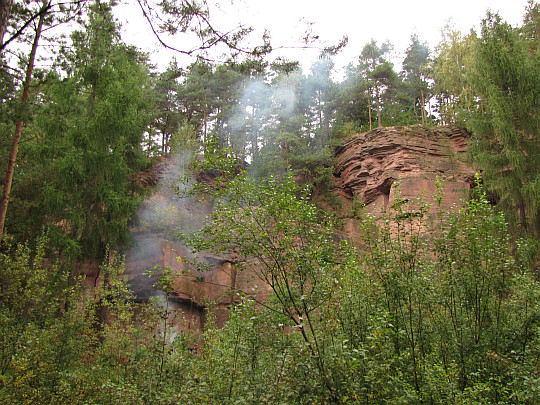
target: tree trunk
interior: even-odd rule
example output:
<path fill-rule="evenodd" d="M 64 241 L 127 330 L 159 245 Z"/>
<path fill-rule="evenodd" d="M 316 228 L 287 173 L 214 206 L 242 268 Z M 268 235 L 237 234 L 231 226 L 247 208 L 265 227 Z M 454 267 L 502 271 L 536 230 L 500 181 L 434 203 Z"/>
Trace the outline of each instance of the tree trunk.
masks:
<path fill-rule="evenodd" d="M 369 122 L 370 130 L 372 130 L 372 122 L 371 105 L 372 101 L 371 100 L 371 89 L 369 89 L 368 92 L 368 104 L 369 118 Z"/>
<path fill-rule="evenodd" d="M 208 137 L 207 136 L 207 95 L 206 90 L 205 88 L 204 101 L 204 111 L 203 113 L 204 127 L 203 144 L 206 145 Z"/>
<path fill-rule="evenodd" d="M 521 196 L 519 197 L 518 208 L 519 216 L 522 229 L 526 231 L 528 230 L 528 222 L 526 213 L 526 209 L 524 200 Z"/>
<path fill-rule="evenodd" d="M 380 102 L 379 91 L 378 86 L 375 86 L 376 96 L 377 113 L 378 127 L 382 127 L 382 123 L 380 106 Z"/>
<path fill-rule="evenodd" d="M 422 124 L 424 124 L 425 126 L 426 122 L 425 105 L 425 101 L 424 96 L 423 89 L 421 89 L 421 106 Z"/>
<path fill-rule="evenodd" d="M 0 241 L 2 240 L 5 221 L 10 194 L 16 158 L 19 144 L 22 132 L 24 115 L 26 108 L 25 104 L 27 103 L 29 96 L 30 85 L 33 72 L 35 59 L 39 40 L 41 36 L 43 24 L 46 14 L 46 9 L 43 9 L 40 15 L 31 50 L 27 67 L 23 91 L 21 98 L 21 104 L 23 108 L 23 119 L 17 120 L 15 134 L 11 151 L 9 157 L 8 165 L 6 173 L 6 177 L 2 199 L 0 203 Z"/>
<path fill-rule="evenodd" d="M 8 18 L 10 14 L 12 4 L 12 0 L 0 0 L 0 44 L 3 44 L 3 38 L 6 31 L 7 27 Z"/>

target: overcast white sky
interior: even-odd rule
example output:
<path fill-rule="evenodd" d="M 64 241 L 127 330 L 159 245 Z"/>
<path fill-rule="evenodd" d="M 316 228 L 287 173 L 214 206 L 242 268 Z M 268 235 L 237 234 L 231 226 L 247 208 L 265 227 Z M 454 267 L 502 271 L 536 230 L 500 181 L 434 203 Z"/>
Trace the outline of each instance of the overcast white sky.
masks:
<path fill-rule="evenodd" d="M 211 21 L 222 27 L 232 27 L 240 23 L 253 26 L 260 35 L 266 27 L 270 32 L 273 46 L 298 46 L 309 22 L 313 33 L 328 44 L 336 43 L 346 34 L 349 38 L 349 44 L 336 60 L 336 64 L 343 66 L 355 61 L 364 45 L 372 39 L 382 42 L 389 40 L 394 46 L 396 55 L 400 60 L 410 41 L 411 34 L 416 33 L 421 41 L 427 41 L 432 51 L 441 39 L 441 29 L 450 21 L 455 28 L 467 33 L 473 27 L 478 27 L 487 10 L 499 13 L 503 19 L 515 26 L 522 23 L 528 0 L 369 0 L 220 0 L 207 0 L 212 7 Z M 162 50 L 156 42 L 136 7 L 123 5 L 118 15 L 125 29 L 124 40 L 152 53 L 150 57 L 164 69 L 174 54 Z M 283 54 L 290 59 L 301 60 L 305 69 L 309 68 L 310 63 L 317 57 L 319 50 L 284 49 L 274 52 L 273 57 Z M 179 55 L 176 57 L 180 63 L 187 63 L 191 61 Z M 182 47 L 181 40 L 171 40 L 176 47 Z"/>

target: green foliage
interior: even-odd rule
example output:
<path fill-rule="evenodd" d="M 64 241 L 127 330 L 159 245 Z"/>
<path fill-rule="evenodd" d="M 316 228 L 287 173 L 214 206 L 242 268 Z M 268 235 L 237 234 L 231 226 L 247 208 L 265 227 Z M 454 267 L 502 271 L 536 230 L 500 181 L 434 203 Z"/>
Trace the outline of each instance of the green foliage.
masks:
<path fill-rule="evenodd" d="M 479 185 L 471 200 L 463 209 L 440 214 L 430 223 L 429 214 L 433 209 L 420 198 L 415 201 L 403 200 L 396 188 L 394 203 L 382 220 L 363 215 L 364 253 L 359 257 L 345 245 L 340 249 L 329 239 L 322 243 L 336 246 L 322 251 L 319 236 L 314 239 L 305 236 L 304 213 L 312 212 L 304 207 L 305 199 L 290 178 L 281 184 L 272 179 L 255 181 L 242 175 L 230 183 L 218 202 L 212 221 L 198 233 L 187 238 L 189 244 L 199 250 L 234 253 L 271 288 L 274 297 L 254 314 L 251 308 L 249 322 L 274 315 L 285 317 L 279 324 L 291 328 L 289 339 L 301 337 L 311 353 L 318 376 L 312 380 L 311 395 L 325 395 L 328 400 L 345 402 L 351 399 L 373 403 L 401 402 L 466 403 L 483 400 L 493 403 L 520 397 L 534 402 L 535 394 L 529 388 L 532 370 L 537 366 L 538 336 L 536 328 L 540 308 L 537 303 L 540 290 L 526 259 L 516 261 L 504 216 L 492 209 Z M 244 332 L 240 329 L 226 332 L 235 348 L 231 354 L 234 364 L 227 367 L 237 370 L 248 353 L 242 337 Z M 321 278 L 319 256 L 322 252 L 340 272 L 326 271 L 327 287 Z M 225 397 L 243 395 L 236 384 L 247 380 L 235 371 Z M 263 325 L 246 329 L 262 331 L 254 337 L 260 349 L 272 350 L 271 344 L 264 341 Z M 529 251 L 526 241 L 520 241 L 519 250 Z M 277 366 L 266 359 L 272 365 L 255 373 L 265 373 Z M 249 300 L 239 304 L 253 307 L 255 301 Z M 434 232 L 430 241 L 425 235 L 429 228 Z M 325 229 L 318 226 L 313 230 L 319 234 Z M 280 358 L 286 358 L 286 352 L 281 347 Z M 231 327 L 241 320 L 233 318 Z M 311 251 L 313 241 L 318 248 Z"/>
<path fill-rule="evenodd" d="M 119 34 L 109 6 L 103 4 L 94 8 L 84 29 L 73 34 L 74 47 L 63 56 L 70 66 L 64 73 L 48 72 L 46 84 L 35 97 L 43 101 L 41 107 L 34 115 L 34 122 L 28 131 L 35 136 L 21 148 L 22 161 L 14 192 L 19 201 L 11 215 L 20 218 L 28 217 L 36 224 L 25 226 L 25 231 L 45 224 L 51 226 L 51 238 L 61 252 L 73 257 L 83 254 L 103 258 L 107 242 L 117 247 L 126 241 L 128 223 L 138 205 L 139 200 L 129 175 L 143 167 L 142 137 L 151 117 L 147 103 L 148 70 L 140 54 L 119 42 Z"/>
<path fill-rule="evenodd" d="M 287 322 L 287 326 L 300 333 L 323 385 L 328 391 L 331 398 L 335 398 L 336 388 L 331 380 L 324 354 L 326 343 L 320 336 L 317 319 L 339 283 L 339 273 L 340 263 L 336 260 L 341 246 L 333 241 L 333 218 L 317 209 L 309 200 L 308 189 L 299 188 L 290 174 L 282 183 L 273 178 L 258 180 L 250 178 L 243 172 L 228 183 L 215 205 L 211 220 L 197 232 L 186 236 L 186 243 L 196 251 L 210 250 L 216 253 L 226 252 L 235 254 L 249 268 L 272 290 L 275 301 L 268 304 L 276 313 L 282 315 Z"/>
<path fill-rule="evenodd" d="M 373 40 L 364 46 L 360 54 L 358 66 L 351 64 L 346 68 L 344 80 L 336 86 L 334 105 L 336 109 L 336 121 L 333 128 L 333 132 L 336 137 L 341 137 L 370 130 L 374 126 L 373 121 L 377 115 L 377 126 L 411 125 L 421 123 L 430 124 L 434 119 L 428 106 L 431 94 L 428 76 L 429 48 L 413 34 L 403 62 L 403 69 L 399 75 L 395 72 L 394 67 L 387 59 L 392 47 L 389 43 L 378 44 Z"/>
<path fill-rule="evenodd" d="M 0 363 L 0 397 L 3 403 L 38 403 L 48 402 L 54 398 L 61 398 L 63 385 L 73 384 L 71 388 L 76 391 L 77 377 L 70 373 L 78 363 L 79 357 L 92 344 L 92 339 L 85 332 L 90 322 L 79 316 L 79 289 L 69 282 L 69 272 L 57 266 L 46 263 L 46 236 L 38 241 L 35 253 L 27 246 L 20 245 L 15 248 L 4 246 L 6 250 L 0 255 L 2 290 L 0 297 L 0 325 L 2 332 Z"/>
<path fill-rule="evenodd" d="M 427 47 L 413 36 L 399 77 L 385 58 L 390 45 L 371 42 L 363 48 L 359 66 L 349 66 L 343 84 L 334 83 L 332 59 L 320 59 L 305 76 L 293 61 L 270 64 L 258 57 L 219 65 L 199 61 L 183 70 L 173 63 L 167 71 L 151 80 L 145 57 L 123 43 L 107 2 L 92 5 L 83 29 L 73 34 L 73 48 L 65 48 L 54 70 L 37 72 L 31 94 L 32 108 L 21 150 L 8 225 L 17 240 L 30 240 L 48 224 L 47 238 L 15 247 L 4 243 L 0 256 L 0 403 L 223 404 L 294 403 L 305 404 L 350 403 L 375 404 L 400 403 L 460 404 L 487 403 L 539 404 L 540 308 L 536 234 L 515 241 L 503 214 L 492 208 L 480 183 L 462 208 L 440 213 L 441 193 L 431 206 L 422 199 L 404 200 L 395 186 L 392 203 L 380 218 L 371 217 L 356 198 L 349 214 L 361 224 L 362 240 L 340 240 L 336 217 L 317 208 L 312 200 L 332 204 L 332 147 L 335 140 L 370 127 L 370 114 L 375 104 L 381 126 L 417 122 L 423 110 L 422 93 L 429 98 L 425 67 Z M 511 209 L 518 208 L 523 226 L 538 223 L 538 101 L 537 5 L 530 1 L 524 25 L 515 29 L 489 14 L 479 36 L 447 32 L 431 68 L 443 122 L 462 122 L 465 113 L 473 115 L 468 124 L 476 136 L 475 157 L 483 166 L 486 187 Z M 173 324 L 182 314 L 172 305 L 177 275 L 169 268 L 152 268 L 161 295 L 145 305 L 135 304 L 123 272 L 122 258 L 107 251 L 106 244 L 121 245 L 138 200 L 132 176 L 145 165 L 145 157 L 173 153 L 186 147 L 204 153 L 191 166 L 199 180 L 190 194 L 211 199 L 215 212 L 201 229 L 183 237 L 194 250 L 234 256 L 236 271 L 249 271 L 257 277 L 257 287 L 250 291 L 231 290 L 230 318 L 220 330 L 212 319 L 212 303 L 204 330 L 192 333 L 178 331 Z M 89 290 L 51 258 L 108 255 L 94 286 Z M 17 92 L 14 81 L 2 72 L 0 128 L 9 132 L 19 111 L 11 103 Z M 178 27 L 181 31 L 206 13 L 197 5 L 162 2 L 166 14 L 186 17 Z M 156 212 L 159 230 L 175 216 L 173 204 Z M 215 37 L 213 32 L 199 32 L 204 38 Z M 234 42 L 243 35 L 218 39 Z"/>
<path fill-rule="evenodd" d="M 375 110 L 377 115 L 378 127 L 382 127 L 382 105 L 386 105 L 388 100 L 385 96 L 390 95 L 393 87 L 395 87 L 397 76 L 393 69 L 393 65 L 384 57 L 392 48 L 391 44 L 387 42 L 378 47 L 377 42 L 373 40 L 364 46 L 360 55 L 360 61 L 359 68 L 362 75 L 366 81 L 369 98 L 369 109 L 373 108 L 371 99 L 375 102 Z"/>
<path fill-rule="evenodd" d="M 538 283 L 528 267 L 519 264 L 510 253 L 512 246 L 504 215 L 491 209 L 484 191 L 478 186 L 475 195 L 468 204 L 457 213 L 450 213 L 448 219 L 441 225 L 441 234 L 446 237 L 437 241 L 438 270 L 440 275 L 440 293 L 447 298 L 442 305 L 442 314 L 440 326 L 445 328 L 440 338 L 441 358 L 449 353 L 456 363 L 456 382 L 461 389 L 467 391 L 467 384 L 473 390 L 485 383 L 485 391 L 482 395 L 495 402 L 518 394 L 507 387 L 517 383 L 506 375 L 510 368 L 519 366 L 513 363 L 516 355 L 522 356 L 523 365 L 535 360 L 525 353 L 530 349 L 537 350 L 538 336 L 530 335 L 526 325 L 531 321 L 529 307 L 534 314 L 538 309 L 534 295 L 538 294 Z M 521 369 L 521 379 L 527 375 L 528 365 Z M 524 286 L 532 295 L 522 294 Z M 526 244 L 525 240 L 518 244 Z"/>
<path fill-rule="evenodd" d="M 528 39 L 521 35 L 520 31 L 503 22 L 499 16 L 488 14 L 487 18 L 483 21 L 481 35 L 475 42 L 475 57 L 471 80 L 472 88 L 480 99 L 480 105 L 467 122 L 467 126 L 478 138 L 478 142 L 473 144 L 472 153 L 475 159 L 484 170 L 485 179 L 489 188 L 497 194 L 501 207 L 518 212 L 518 220 L 522 228 L 536 233 L 540 233 L 540 199 L 540 166 L 536 157 L 540 155 L 540 125 L 538 97 L 540 90 L 540 59 L 537 53 L 530 53 L 530 43 L 539 39 Z"/>
<path fill-rule="evenodd" d="M 2 289 L 0 297 L 0 326 L 2 333 L 0 344 L 0 402 L 16 404 L 45 403 L 65 404 L 80 403 L 121 403 L 125 404 L 168 403 L 174 395 L 161 388 L 167 375 L 177 375 L 184 355 L 188 360 L 187 342 L 181 339 L 172 341 L 159 327 L 163 315 L 160 309 L 151 307 L 141 308 L 134 303 L 123 273 L 123 264 L 120 257 L 110 254 L 109 261 L 101 265 L 99 281 L 92 291 L 85 290 L 78 280 L 69 278 L 70 271 L 48 263 L 46 257 L 46 238 L 41 238 L 34 253 L 26 245 L 11 249 L 4 245 L 5 251 L 0 255 Z M 171 379 L 167 384 L 178 383 Z M 164 362 L 165 358 L 173 363 Z"/>
<path fill-rule="evenodd" d="M 440 212 L 431 226 L 426 216 L 430 207 L 421 201 L 404 201 L 397 195 L 394 204 L 383 219 L 371 221 L 367 215 L 363 222 L 366 248 L 365 259 L 359 263 L 360 267 L 344 280 L 340 303 L 340 322 L 354 353 L 355 372 L 350 374 L 350 383 L 356 395 L 374 403 L 403 402 L 456 403 L 519 401 L 526 397 L 525 403 L 535 403 L 534 391 L 524 385 L 537 380 L 529 373 L 537 364 L 538 334 L 529 329 L 529 322 L 538 322 L 538 303 L 539 286 L 531 268 L 517 261 L 511 253 L 512 245 L 503 213 L 493 211 L 482 190 L 478 191 L 464 208 L 446 213 Z M 424 237 L 429 225 L 432 233 L 431 241 Z M 528 249 L 526 240 L 517 243 Z"/>
<path fill-rule="evenodd" d="M 281 181 L 272 178 L 255 180 L 242 173 L 227 178 L 219 188 L 206 189 L 214 192 L 215 211 L 210 221 L 199 231 L 183 237 L 196 249 L 235 255 L 239 271 L 250 271 L 261 279 L 255 291 L 232 291 L 229 321 L 220 329 L 213 323 L 211 308 L 208 323 L 198 336 L 172 330 L 173 317 L 180 316 L 167 298 L 173 295 L 176 274 L 169 268 L 151 270 L 160 274 L 156 287 L 163 291 L 163 299 L 142 307 L 134 304 L 123 274 L 122 258 L 112 255 L 101 267 L 99 282 L 91 293 L 79 289 L 58 266 L 44 265 L 46 240 L 39 243 L 35 255 L 26 246 L 2 253 L 0 310 L 2 334 L 0 399 L 9 403 L 182 403 L 369 403 L 430 403 L 435 404 L 506 403 L 536 404 L 540 399 L 537 388 L 540 351 L 540 286 L 534 272 L 531 240 L 512 240 L 503 214 L 492 209 L 479 182 L 465 206 L 448 212 L 440 212 L 441 193 L 431 206 L 421 199 L 403 200 L 396 185 L 393 202 L 381 219 L 362 212 L 363 237 L 361 250 L 335 237 L 336 218 L 318 210 L 308 199 L 309 190 L 296 185 L 291 174 Z M 230 161 L 219 170 L 225 174 Z"/>
<path fill-rule="evenodd" d="M 527 7 L 523 26 L 515 28 L 503 21 L 499 15 L 488 13 L 482 24 L 479 33 L 473 32 L 466 36 L 447 27 L 443 33 L 443 40 L 437 50 L 437 55 L 430 69 L 432 77 L 435 81 L 434 91 L 439 101 L 439 111 L 442 123 L 456 123 L 466 127 L 474 136 L 474 141 L 470 142 L 471 160 L 481 168 L 486 187 L 491 191 L 500 207 L 506 210 L 507 216 L 519 231 L 537 234 L 539 229 L 538 168 L 539 141 L 538 96 L 540 87 L 537 26 L 538 4 L 532 0 Z"/>
<path fill-rule="evenodd" d="M 465 121 L 465 113 L 471 110 L 475 106 L 474 94 L 470 86 L 469 80 L 469 76 L 466 72 L 467 67 L 471 66 L 473 55 L 473 49 L 472 44 L 474 40 L 473 34 L 465 36 L 458 31 L 453 30 L 450 26 L 446 26 L 442 32 L 443 37 L 436 49 L 436 56 L 433 61 L 430 68 L 430 76 L 435 82 L 434 88 L 435 96 L 438 100 L 438 110 L 441 122 L 445 124 L 458 124 L 463 125 Z"/>
<path fill-rule="evenodd" d="M 362 214 L 365 207 L 365 205 L 359 197 L 355 194 L 352 199 L 351 204 L 348 215 L 346 216 L 356 219 L 360 219 L 362 218 Z"/>
<path fill-rule="evenodd" d="M 411 112 L 418 123 L 428 124 L 427 109 L 426 105 L 431 97 L 428 85 L 426 74 L 430 51 L 426 43 L 422 43 L 415 34 L 411 38 L 411 43 L 407 49 L 405 57 L 403 61 L 403 69 L 401 73 L 403 84 L 403 88 L 400 97 L 404 99 L 408 98 L 410 101 L 410 107 L 406 110 Z M 400 104 L 404 104 L 401 100 Z"/>

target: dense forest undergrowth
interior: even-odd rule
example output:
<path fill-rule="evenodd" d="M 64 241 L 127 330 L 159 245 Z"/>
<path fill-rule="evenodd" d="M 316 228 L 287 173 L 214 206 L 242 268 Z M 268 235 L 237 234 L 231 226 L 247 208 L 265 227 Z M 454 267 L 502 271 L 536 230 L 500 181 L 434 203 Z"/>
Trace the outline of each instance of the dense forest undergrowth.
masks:
<path fill-rule="evenodd" d="M 388 58 L 391 44 L 367 43 L 340 82 L 333 79 L 333 55 L 340 47 L 326 48 L 307 74 L 296 61 L 270 60 L 271 41 L 248 51 L 241 43 L 246 31 L 221 34 L 211 24 L 203 4 L 160 2 L 163 21 L 174 21 L 179 30 L 195 27 L 201 44 L 196 62 L 182 67 L 174 60 L 164 72 L 157 72 L 139 50 L 123 43 L 114 15 L 114 1 L 12 1 L 0 2 L 0 127 L 4 193 L 0 207 L 0 402 L 19 404 L 145 404 L 328 403 L 533 404 L 540 403 L 540 272 L 538 264 L 540 225 L 540 184 L 538 4 L 530 0 L 522 26 L 513 27 L 489 12 L 478 31 L 464 35 L 447 28 L 434 54 L 414 35 L 398 73 Z M 174 274 L 164 267 L 156 285 L 162 294 L 153 302 L 137 305 L 123 274 L 122 254 L 130 245 L 129 229 L 137 222 L 137 209 L 149 191 L 136 182 L 138 174 L 163 157 L 189 150 L 197 155 L 185 173 L 210 170 L 218 177 L 213 183 L 190 183 L 183 193 L 210 198 L 214 208 L 209 222 L 194 232 L 178 236 L 193 250 L 236 254 L 238 271 L 248 266 L 271 291 L 266 300 L 258 301 L 256 292 L 231 290 L 230 320 L 220 329 L 212 319 L 212 302 L 207 303 L 209 319 L 203 331 L 179 333 L 173 330 L 168 299 L 174 289 Z M 378 219 L 369 215 L 358 200 L 353 210 L 362 230 L 361 241 L 350 241 L 335 236 L 341 224 L 335 213 L 317 208 L 312 195 L 332 204 L 333 149 L 346 137 L 378 126 L 456 124 L 470 131 L 469 162 L 481 172 L 467 202 L 450 211 L 440 209 L 445 183 L 432 203 L 399 198 L 399 181 L 394 184 L 395 201 Z M 85 257 L 101 262 L 99 283 L 87 289 L 78 270 Z M 219 42 L 233 51 L 225 62 L 210 62 L 206 50 Z M 54 37 L 54 27 L 69 22 L 76 27 L 68 37 Z"/>
<path fill-rule="evenodd" d="M 493 209 L 480 186 L 464 207 L 429 218 L 429 207 L 420 200 L 413 202 L 398 199 L 381 220 L 364 214 L 362 249 L 334 236 L 336 217 L 316 208 L 309 200 L 309 190 L 296 185 L 291 175 L 283 183 L 272 179 L 254 180 L 245 175 L 234 176 L 220 192 L 228 198 L 214 210 L 213 222 L 185 239 L 193 249 L 234 252 L 273 289 L 267 301 L 258 302 L 253 291 L 233 291 L 230 319 L 221 330 L 214 326 L 209 302 L 209 320 L 203 332 L 178 334 L 170 322 L 170 311 L 166 304 L 135 304 L 122 273 L 122 261 L 113 259 L 102 265 L 103 282 L 90 294 L 71 279 L 68 270 L 44 262 L 46 235 L 42 237 L 34 254 L 25 246 L 2 253 L 1 339 L 0 363 L 2 367 L 0 395 L 6 403 L 178 403 L 423 403 L 446 404 L 506 403 L 533 404 L 539 401 L 540 315 L 540 286 L 533 240 L 513 239 L 503 214 Z M 165 297 L 173 291 L 174 275 L 163 271 L 158 284 Z"/>

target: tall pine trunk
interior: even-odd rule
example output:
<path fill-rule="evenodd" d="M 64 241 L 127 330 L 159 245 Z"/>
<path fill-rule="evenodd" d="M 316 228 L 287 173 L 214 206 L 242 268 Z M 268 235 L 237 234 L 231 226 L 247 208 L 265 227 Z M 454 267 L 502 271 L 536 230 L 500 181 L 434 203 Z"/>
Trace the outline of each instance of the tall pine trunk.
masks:
<path fill-rule="evenodd" d="M 371 114 L 372 106 L 371 93 L 371 89 L 369 89 L 368 92 L 368 106 L 369 118 L 369 122 L 370 130 L 372 130 L 372 112 Z"/>
<path fill-rule="evenodd" d="M 31 80 L 33 72 L 38 43 L 41 36 L 44 21 L 46 14 L 46 9 L 44 6 L 40 15 L 29 57 L 21 99 L 21 104 L 23 108 L 23 117 L 17 121 L 16 126 L 15 135 L 13 139 L 13 143 L 9 158 L 2 199 L 0 203 L 0 241 L 2 240 L 5 220 L 10 196 L 11 188 L 18 148 L 21 137 L 24 120 L 24 113 L 27 107 L 26 104 L 28 100 Z"/>
<path fill-rule="evenodd" d="M 381 111 L 380 106 L 380 99 L 379 90 L 378 86 L 375 86 L 376 97 L 377 115 L 378 127 L 382 127 Z"/>
<path fill-rule="evenodd" d="M 3 38 L 7 28 L 8 17 L 9 17 L 12 4 L 12 0 L 0 0 L 0 44 L 3 44 Z"/>

